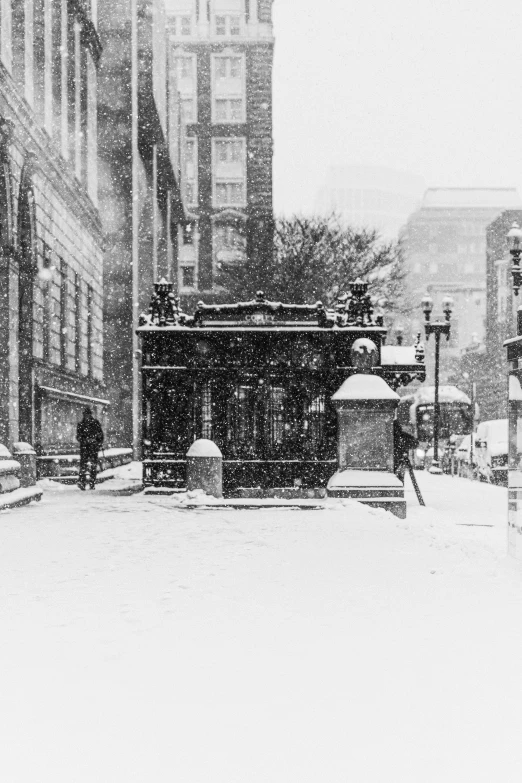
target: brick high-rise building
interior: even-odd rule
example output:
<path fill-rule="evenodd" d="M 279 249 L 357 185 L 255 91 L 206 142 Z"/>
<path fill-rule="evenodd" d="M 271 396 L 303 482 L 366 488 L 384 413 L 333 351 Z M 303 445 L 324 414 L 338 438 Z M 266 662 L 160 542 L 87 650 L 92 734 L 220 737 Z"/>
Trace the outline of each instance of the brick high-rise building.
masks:
<path fill-rule="evenodd" d="M 76 449 L 76 425 L 84 405 L 92 405 L 100 415 L 106 406 L 103 375 L 102 298 L 102 234 L 97 205 L 97 71 L 101 50 L 97 29 L 96 2 L 75 0 L 1 0 L 0 15 L 0 442 L 9 446 L 20 440 L 32 442 L 41 453 L 58 453 Z"/>
<path fill-rule="evenodd" d="M 223 264 L 243 263 L 257 255 L 271 252 L 273 229 L 272 183 L 272 73 L 273 57 L 272 0 L 166 0 L 170 37 L 170 63 L 176 74 L 188 129 L 185 153 L 185 200 L 191 221 L 180 231 L 178 287 L 183 297 L 219 294 L 215 280 Z"/>

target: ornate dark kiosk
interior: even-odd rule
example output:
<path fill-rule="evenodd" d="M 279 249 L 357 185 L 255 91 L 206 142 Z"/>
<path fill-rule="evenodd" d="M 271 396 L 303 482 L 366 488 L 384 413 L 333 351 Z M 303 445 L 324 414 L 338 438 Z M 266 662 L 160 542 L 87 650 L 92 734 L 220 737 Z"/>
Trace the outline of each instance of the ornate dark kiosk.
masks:
<path fill-rule="evenodd" d="M 267 301 L 260 291 L 252 302 L 222 305 L 199 304 L 193 316 L 182 313 L 170 283 L 162 279 L 156 286 L 148 315 L 142 315 L 138 331 L 142 347 L 142 436 L 145 485 L 186 488 L 187 451 L 198 438 L 212 440 L 222 453 L 223 489 L 225 497 L 275 495 L 282 490 L 306 497 L 324 496 L 329 480 L 338 468 L 338 426 L 334 394 L 357 369 L 353 363 L 353 344 L 360 339 L 371 341 L 375 348 L 369 373 L 390 390 L 425 377 L 424 352 L 419 337 L 415 346 L 385 346 L 386 333 L 382 314 L 376 315 L 365 283 L 357 280 L 331 311 L 319 302 L 313 305 L 294 305 Z"/>

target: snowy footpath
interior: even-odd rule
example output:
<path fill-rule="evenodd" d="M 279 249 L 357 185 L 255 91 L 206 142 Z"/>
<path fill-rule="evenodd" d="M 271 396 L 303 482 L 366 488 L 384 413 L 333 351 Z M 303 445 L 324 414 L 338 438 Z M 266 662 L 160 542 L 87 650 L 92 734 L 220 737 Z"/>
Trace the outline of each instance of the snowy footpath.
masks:
<path fill-rule="evenodd" d="M 5 783 L 382 783 L 509 783 L 522 781 L 522 571 L 506 555 L 506 489 L 460 479 L 417 474 L 428 506 L 420 509 L 410 488 L 407 521 L 351 502 L 322 510 L 181 509 L 169 498 L 118 494 L 106 483 L 90 494 L 71 487 L 47 487 L 42 503 L 0 513 L 0 782 Z"/>

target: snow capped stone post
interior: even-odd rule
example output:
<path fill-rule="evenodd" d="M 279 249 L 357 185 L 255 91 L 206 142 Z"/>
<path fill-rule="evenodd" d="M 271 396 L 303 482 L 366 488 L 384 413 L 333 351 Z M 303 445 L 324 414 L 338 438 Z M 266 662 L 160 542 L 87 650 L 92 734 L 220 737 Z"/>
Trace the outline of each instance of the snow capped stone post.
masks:
<path fill-rule="evenodd" d="M 219 498 L 223 497 L 222 488 L 222 454 L 219 448 L 213 441 L 206 439 L 199 439 L 194 442 L 187 453 L 187 491 L 202 490 L 207 494 Z"/>
<path fill-rule="evenodd" d="M 331 399 L 338 413 L 338 470 L 328 483 L 328 496 L 352 498 L 369 505 L 385 508 L 403 519 L 406 515 L 403 484 L 394 474 L 393 439 L 393 423 L 399 397 L 382 378 L 369 372 L 379 359 L 376 345 L 366 337 L 355 341 L 352 351 L 352 363 L 359 371 L 346 380 Z"/>
<path fill-rule="evenodd" d="M 346 380 L 332 398 L 338 414 L 338 463 L 340 469 L 375 470 L 393 472 L 393 421 L 399 397 L 381 377 L 374 375 L 357 373 Z"/>
<path fill-rule="evenodd" d="M 36 462 L 36 452 L 30 444 L 22 442 L 13 443 L 12 451 L 15 458 L 20 464 L 21 468 L 20 475 L 20 486 L 24 487 L 35 486 L 37 477 Z"/>

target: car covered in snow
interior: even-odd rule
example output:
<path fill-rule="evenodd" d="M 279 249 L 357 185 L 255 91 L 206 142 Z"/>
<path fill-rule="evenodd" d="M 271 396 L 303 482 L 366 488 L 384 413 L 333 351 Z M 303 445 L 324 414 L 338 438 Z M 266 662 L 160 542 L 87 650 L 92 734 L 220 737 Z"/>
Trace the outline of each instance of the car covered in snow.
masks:
<path fill-rule="evenodd" d="M 478 477 L 482 480 L 500 484 L 507 484 L 508 456 L 508 419 L 499 419 L 482 422 L 478 425 L 476 437 L 476 457 Z"/>

